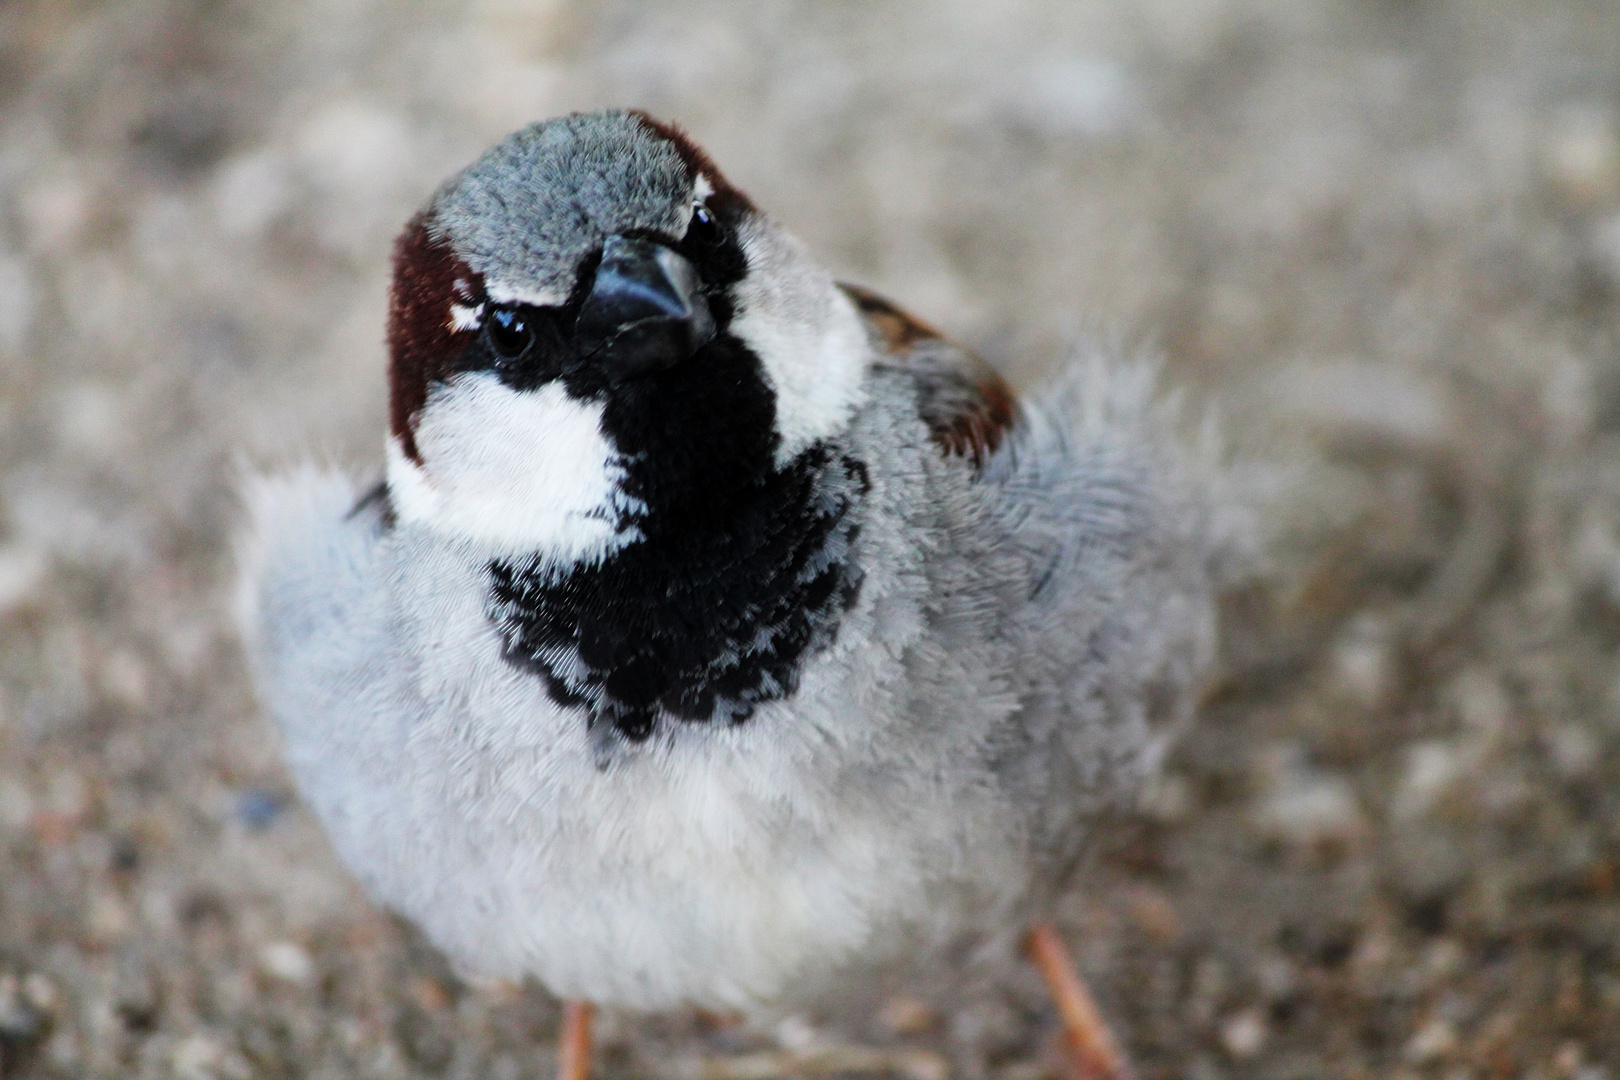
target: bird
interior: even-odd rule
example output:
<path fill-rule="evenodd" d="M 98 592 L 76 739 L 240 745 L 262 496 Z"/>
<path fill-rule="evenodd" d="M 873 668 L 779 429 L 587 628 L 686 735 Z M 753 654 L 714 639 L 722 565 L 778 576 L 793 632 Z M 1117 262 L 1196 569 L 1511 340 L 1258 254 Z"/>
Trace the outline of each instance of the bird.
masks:
<path fill-rule="evenodd" d="M 1134 799 L 1192 713 L 1215 646 L 1213 511 L 1200 457 L 1183 439 L 1152 365 L 1080 356 L 1035 390 L 1016 394 L 990 364 L 872 291 L 837 282 L 785 228 L 757 207 L 679 127 L 631 109 L 554 117 L 514 132 L 440 187 L 397 239 L 387 317 L 388 427 L 381 480 L 369 486 L 340 468 L 295 463 L 247 481 L 237 610 L 257 695 L 278 728 L 289 771 L 341 860 L 375 899 L 419 926 L 463 971 L 486 979 L 534 978 L 565 1002 L 561 1077 L 588 1076 L 593 1008 L 700 1009 L 761 1019 L 821 1014 L 868 991 L 1032 958 L 1054 993 L 1075 1072 L 1118 1080 L 1131 1070 L 1052 923 L 1056 905 L 1075 885 L 1098 820 Z"/>

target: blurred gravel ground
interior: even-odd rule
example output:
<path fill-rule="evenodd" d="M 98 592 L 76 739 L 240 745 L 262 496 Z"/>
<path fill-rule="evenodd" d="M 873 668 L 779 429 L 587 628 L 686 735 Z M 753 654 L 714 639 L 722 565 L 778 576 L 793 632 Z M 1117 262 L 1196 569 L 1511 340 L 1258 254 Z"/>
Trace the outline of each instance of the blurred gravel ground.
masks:
<path fill-rule="evenodd" d="M 1107 837 L 1092 887 L 1069 913 L 1086 965 L 1148 1078 L 1620 1078 L 1620 7 L 1607 0 L 1043 0 L 844 3 L 369 3 L 359 0 L 0 1 L 0 1075 L 7 1077 L 547 1077 L 557 1009 L 539 988 L 473 988 L 347 882 L 294 797 L 247 691 L 227 615 L 235 470 L 310 447 L 368 468 L 380 461 L 385 263 L 391 234 L 440 179 L 515 125 L 572 108 L 631 103 L 683 121 L 735 179 L 844 275 L 888 293 L 1028 382 L 1081 339 L 1165 354 L 1171 379 L 1223 410 L 1235 439 L 1277 478 L 1262 504 L 1271 558 L 1227 598 L 1224 673 L 1198 728 L 1136 819 Z M 606 1018 L 604 1077 L 761 1077 L 794 1053 L 807 1071 L 888 1067 L 927 1080 L 954 1044 L 965 1076 L 1035 1080 L 1049 1074 L 1051 1017 L 1011 992 L 954 1017 L 896 1001 L 861 1042 L 904 1051 L 879 1061 L 804 1054 L 840 1036 L 799 1026 L 757 1035 L 705 1017 Z"/>

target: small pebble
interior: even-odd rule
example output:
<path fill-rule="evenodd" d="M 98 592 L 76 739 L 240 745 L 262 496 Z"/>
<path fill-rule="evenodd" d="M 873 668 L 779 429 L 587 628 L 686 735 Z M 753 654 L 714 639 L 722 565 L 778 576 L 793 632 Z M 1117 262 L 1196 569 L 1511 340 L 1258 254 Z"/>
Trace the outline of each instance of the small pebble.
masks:
<path fill-rule="evenodd" d="M 805 1017 L 795 1015 L 785 1018 L 776 1025 L 773 1031 L 774 1039 L 782 1049 L 797 1053 L 805 1053 L 818 1048 L 826 1043 L 824 1037 Z"/>
<path fill-rule="evenodd" d="M 1255 975 L 1262 995 L 1270 1002 L 1285 1002 L 1295 997 L 1299 989 L 1299 976 L 1296 966 L 1288 957 L 1278 954 L 1271 954 L 1261 958 L 1256 964 Z"/>
<path fill-rule="evenodd" d="M 35 802 L 27 786 L 20 780 L 6 776 L 0 776 L 0 828 L 19 830 L 25 827 L 32 821 L 35 811 Z"/>
<path fill-rule="evenodd" d="M 20 352 L 26 345 L 36 312 L 37 299 L 29 266 L 22 260 L 0 255 L 0 354 Z"/>
<path fill-rule="evenodd" d="M 1460 1041 L 1455 1026 L 1445 1019 L 1436 1017 L 1428 1020 L 1417 1029 L 1405 1045 L 1403 1052 L 1405 1059 L 1416 1065 L 1426 1065 L 1451 1055 L 1458 1049 Z"/>
<path fill-rule="evenodd" d="M 261 235 L 287 207 L 294 193 L 285 155 L 269 150 L 256 150 L 224 162 L 217 170 L 213 186 L 212 201 L 216 222 L 223 233 L 231 237 L 252 238 Z"/>
<path fill-rule="evenodd" d="M 1165 944 L 1173 942 L 1180 937 L 1182 929 L 1181 919 L 1172 901 L 1164 892 L 1156 888 L 1145 886 L 1131 891 L 1128 900 L 1130 916 L 1143 933 L 1158 943 Z"/>
<path fill-rule="evenodd" d="M 1229 981 L 1225 965 L 1217 956 L 1206 956 L 1198 961 L 1193 973 L 1188 1004 L 1188 1020 L 1194 1026 L 1201 1026 L 1209 1022 L 1215 1016 L 1228 988 Z"/>
<path fill-rule="evenodd" d="M 138 709 L 147 702 L 149 681 L 145 666 L 137 655 L 126 649 L 120 649 L 107 656 L 98 673 L 98 681 L 103 693 L 109 701 L 127 709 Z"/>
<path fill-rule="evenodd" d="M 1353 846 L 1366 835 L 1366 823 L 1352 788 L 1346 780 L 1311 767 L 1298 747 L 1287 744 L 1273 747 L 1262 755 L 1259 768 L 1261 792 L 1250 813 L 1250 823 L 1260 838 L 1311 853 Z"/>
<path fill-rule="evenodd" d="M 937 1027 L 941 1019 L 938 1011 L 919 999 L 901 995 L 891 997 L 883 1003 L 878 1016 L 880 1024 L 895 1036 L 915 1036 Z"/>
<path fill-rule="evenodd" d="M 1494 741 L 1508 728 L 1513 718 L 1513 706 L 1501 679 L 1491 671 L 1477 667 L 1464 670 L 1447 686 L 1446 695 L 1454 706 L 1464 724 L 1472 733 L 1488 742 Z"/>
<path fill-rule="evenodd" d="M 1222 1046 L 1235 1060 L 1247 1060 L 1259 1054 L 1264 1048 L 1269 1036 L 1268 1026 L 1263 1012 L 1255 1007 L 1241 1011 L 1225 1019 L 1221 1024 L 1219 1031 Z"/>
<path fill-rule="evenodd" d="M 1512 818 L 1525 810 L 1535 799 L 1535 788 L 1518 770 L 1496 769 L 1485 774 L 1477 785 L 1474 797 L 1480 809 L 1487 815 L 1505 819 Z"/>
<path fill-rule="evenodd" d="M 180 1080 L 218 1080 L 227 1053 L 226 1048 L 219 1040 L 204 1034 L 195 1034 L 181 1040 L 175 1045 L 170 1059 L 175 1075 Z"/>
<path fill-rule="evenodd" d="M 64 768 L 53 773 L 47 782 L 44 797 L 36 803 L 31 822 L 35 835 L 42 844 L 63 844 L 74 836 L 90 811 L 91 795 L 84 778 L 75 771 Z"/>
<path fill-rule="evenodd" d="M 1620 213 L 1612 213 L 1591 224 L 1587 234 L 1587 244 L 1588 254 L 1595 270 L 1613 287 L 1620 288 Z"/>
<path fill-rule="evenodd" d="M 1049 1067 L 1042 1063 L 1035 1061 L 1026 1061 L 1007 1064 L 995 1072 L 995 1080 L 1053 1080 L 1053 1074 Z"/>
<path fill-rule="evenodd" d="M 128 906 L 116 893 L 98 889 L 89 900 L 86 921 L 88 931 L 94 941 L 104 944 L 116 943 L 126 938 L 132 930 L 133 922 Z"/>
<path fill-rule="evenodd" d="M 71 172 L 57 172 L 50 175 L 44 175 L 20 193 L 17 204 L 22 224 L 32 246 L 41 253 L 60 254 L 78 242 L 91 215 L 93 194 L 87 182 Z"/>
<path fill-rule="evenodd" d="M 1402 773 L 1390 805 L 1393 818 L 1398 821 L 1412 821 L 1426 816 L 1449 792 L 1474 762 L 1463 747 L 1449 740 L 1432 740 L 1417 743 L 1407 748 Z"/>
<path fill-rule="evenodd" d="M 124 834 L 118 834 L 110 838 L 108 857 L 108 868 L 116 874 L 132 874 L 140 868 L 140 845 L 134 837 Z"/>
<path fill-rule="evenodd" d="M 1577 1042 L 1569 1041 L 1562 1044 L 1553 1056 L 1553 1067 L 1559 1075 L 1568 1077 L 1576 1074 L 1584 1064 L 1585 1057 L 1584 1048 Z"/>
<path fill-rule="evenodd" d="M 1553 765 L 1565 780 L 1578 780 L 1592 772 L 1602 754 L 1602 746 L 1594 734 L 1582 724 L 1572 722 L 1555 727 L 1544 734 L 1543 741 Z"/>
<path fill-rule="evenodd" d="M 1186 778 L 1176 773 L 1166 772 L 1161 774 L 1147 785 L 1141 798 L 1139 809 L 1148 818 L 1160 824 L 1173 825 L 1185 821 L 1194 809 L 1194 797 L 1192 788 Z"/>
<path fill-rule="evenodd" d="M 1547 174 L 1564 203 L 1574 209 L 1584 209 L 1604 204 L 1620 196 L 1620 138 L 1616 131 L 1616 119 L 1611 110 L 1599 104 L 1590 102 L 1567 105 L 1550 123 L 1544 142 L 1543 155 Z"/>
<path fill-rule="evenodd" d="M 1387 972 L 1397 957 L 1396 943 L 1391 933 L 1380 926 L 1362 935 L 1351 954 L 1350 966 L 1357 983 L 1364 988 L 1373 988 L 1383 983 Z"/>
<path fill-rule="evenodd" d="M 278 794 L 260 789 L 250 789 L 239 794 L 235 803 L 235 816 L 244 826 L 256 831 L 265 829 L 277 819 L 285 808 L 286 800 Z"/>
<path fill-rule="evenodd" d="M 99 460 L 109 459 L 131 442 L 130 409 L 118 387 L 99 379 L 80 379 L 59 390 L 56 395 L 54 434 L 63 447 Z"/>
<path fill-rule="evenodd" d="M 48 561 L 43 551 L 33 547 L 19 544 L 0 547 L 0 616 L 9 615 L 35 598 L 46 576 Z"/>
<path fill-rule="evenodd" d="M 1125 128 L 1135 109 L 1135 89 L 1127 71 L 1118 64 L 1104 59 L 1071 56 L 1038 62 L 1030 66 L 1004 96 L 1008 118 L 1023 126 L 1055 135 L 1106 136 Z"/>
<path fill-rule="evenodd" d="M 429 976 L 418 974 L 411 977 L 407 985 L 407 992 L 412 1001 L 421 1009 L 432 1012 L 441 1011 L 449 1007 L 453 1002 L 451 995 L 442 982 Z"/>
<path fill-rule="evenodd" d="M 1364 615 L 1357 618 L 1342 632 L 1332 648 L 1331 663 L 1335 686 L 1347 697 L 1366 708 L 1375 708 L 1387 698 L 1395 683 L 1397 657 L 1389 629 L 1383 620 L 1371 615 Z"/>
<path fill-rule="evenodd" d="M 282 940 L 268 943 L 261 947 L 258 954 L 259 964 L 264 971 L 273 977 L 295 985 L 306 985 L 313 979 L 315 972 L 314 962 L 306 950 L 296 943 Z"/>
<path fill-rule="evenodd" d="M 43 974 L 35 972 L 27 975 L 22 981 L 21 989 L 24 999 L 35 1008 L 47 1013 L 55 1013 L 61 1004 L 58 993 L 53 983 Z"/>
<path fill-rule="evenodd" d="M 61 1074 L 71 1076 L 80 1076 L 85 1074 L 83 1062 L 83 1040 L 77 1032 L 70 1027 L 64 1026 L 53 1032 L 43 1051 L 44 1059 Z"/>
<path fill-rule="evenodd" d="M 61 768 L 52 773 L 47 784 L 42 809 L 46 812 L 76 821 L 82 820 L 89 812 L 91 801 L 91 792 L 84 776 L 77 770 L 70 768 Z"/>
<path fill-rule="evenodd" d="M 1446 386 L 1415 371 L 1394 364 L 1316 362 L 1291 364 L 1267 378 L 1267 395 L 1281 417 L 1319 430 L 1386 445 L 1424 449 L 1448 446 L 1458 425 L 1455 405 Z"/>
<path fill-rule="evenodd" d="M 1446 978 L 1461 970 L 1467 959 L 1467 952 L 1459 942 L 1450 938 L 1441 938 L 1430 945 L 1424 954 L 1423 965 L 1425 971 L 1428 975 L 1437 980 Z"/>
<path fill-rule="evenodd" d="M 24 1047 L 33 1045 L 45 1037 L 50 1025 L 50 1011 L 36 1001 L 36 996 L 54 1004 L 54 991 L 38 995 L 29 993 L 28 980 L 20 979 L 14 974 L 2 974 L 0 978 L 0 1063 L 6 1060 L 8 1047 Z"/>

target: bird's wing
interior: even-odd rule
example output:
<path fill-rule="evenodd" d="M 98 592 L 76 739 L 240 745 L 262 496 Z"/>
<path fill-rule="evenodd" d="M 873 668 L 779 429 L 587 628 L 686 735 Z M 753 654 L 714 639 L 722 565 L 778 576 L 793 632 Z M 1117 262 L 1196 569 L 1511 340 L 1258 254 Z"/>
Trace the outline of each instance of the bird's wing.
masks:
<path fill-rule="evenodd" d="M 840 284 L 863 318 L 880 354 L 878 368 L 904 372 L 912 377 L 918 389 L 918 413 L 945 454 L 970 458 L 979 466 L 1000 446 L 1018 411 L 1014 393 L 997 372 L 983 360 L 877 294 L 855 285 Z"/>

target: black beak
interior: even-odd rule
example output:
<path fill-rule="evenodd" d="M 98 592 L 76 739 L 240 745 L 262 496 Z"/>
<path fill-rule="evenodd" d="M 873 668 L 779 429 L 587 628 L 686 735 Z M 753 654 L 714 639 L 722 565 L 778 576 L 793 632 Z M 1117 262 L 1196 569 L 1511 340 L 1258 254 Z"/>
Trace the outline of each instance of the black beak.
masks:
<path fill-rule="evenodd" d="M 658 242 L 613 235 L 606 240 L 593 285 L 578 315 L 575 330 L 580 354 L 599 357 L 618 376 L 630 376 L 667 369 L 689 357 L 714 336 L 715 324 L 696 269 L 681 255 Z"/>

